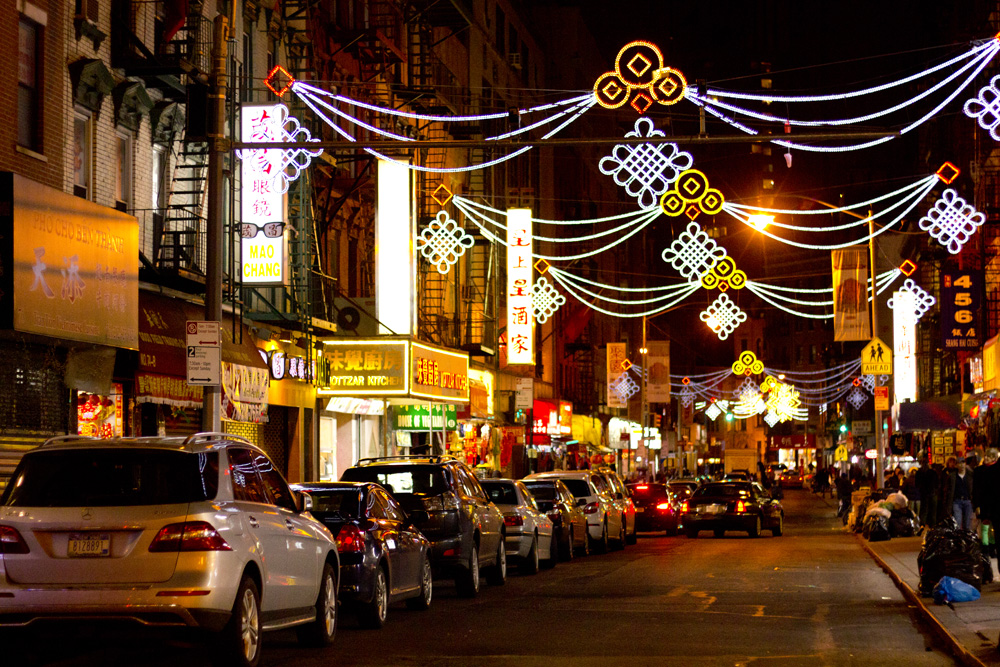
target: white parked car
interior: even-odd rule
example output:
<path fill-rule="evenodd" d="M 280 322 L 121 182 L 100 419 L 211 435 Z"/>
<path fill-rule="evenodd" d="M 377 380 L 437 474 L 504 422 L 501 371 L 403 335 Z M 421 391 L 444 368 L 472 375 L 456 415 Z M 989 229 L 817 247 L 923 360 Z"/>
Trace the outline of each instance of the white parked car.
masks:
<path fill-rule="evenodd" d="M 625 546 L 626 532 L 622 513 L 616 505 L 604 476 L 588 470 L 563 470 L 532 474 L 524 478 L 525 481 L 539 479 L 561 479 L 575 497 L 578 505 L 582 507 L 587 518 L 588 532 L 594 550 L 605 553 L 608 549 L 609 540 L 614 540 L 616 545 Z"/>
<path fill-rule="evenodd" d="M 0 500 L 0 629 L 16 630 L 46 619 L 114 620 L 167 628 L 196 628 L 209 631 L 215 655 L 223 663 L 252 667 L 259 663 L 262 630 L 297 627 L 301 643 L 320 646 L 332 643 L 336 632 L 339 565 L 336 543 L 327 528 L 310 515 L 310 498 L 293 492 L 262 450 L 241 438 L 220 433 L 201 433 L 185 438 L 96 439 L 72 436 L 60 436 L 25 454 Z"/>
<path fill-rule="evenodd" d="M 542 561 L 546 567 L 554 567 L 558 560 L 558 545 L 554 538 L 553 524 L 550 518 L 540 511 L 532 495 L 522 482 L 507 479 L 480 480 L 480 484 L 504 516 L 506 553 L 508 558 L 518 558 L 521 562 L 523 571 L 529 574 L 536 574 Z"/>
<path fill-rule="evenodd" d="M 598 469 L 597 473 L 603 477 L 608 485 L 610 493 L 615 502 L 616 506 L 622 514 L 626 529 L 626 540 L 628 544 L 635 544 L 637 540 L 636 521 L 636 508 L 630 492 L 620 476 L 614 471 L 610 469 Z M 618 546 L 623 547 L 625 543 L 621 542 Z"/>

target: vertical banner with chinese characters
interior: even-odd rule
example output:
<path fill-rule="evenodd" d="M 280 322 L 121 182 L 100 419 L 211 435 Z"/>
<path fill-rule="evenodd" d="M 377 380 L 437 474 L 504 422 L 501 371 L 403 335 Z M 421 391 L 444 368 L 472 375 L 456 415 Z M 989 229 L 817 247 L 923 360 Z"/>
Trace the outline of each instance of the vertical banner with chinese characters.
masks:
<path fill-rule="evenodd" d="M 286 262 L 283 195 L 279 188 L 274 170 L 281 164 L 280 149 L 245 151 L 241 161 L 241 222 L 240 226 L 241 246 L 241 273 L 243 284 L 279 285 L 284 283 Z M 283 140 L 283 114 L 279 104 L 255 105 L 246 104 L 241 107 L 241 137 L 246 142 L 279 142 Z"/>
<path fill-rule="evenodd" d="M 615 390 L 616 384 L 621 375 L 626 371 L 622 365 L 626 360 L 626 347 L 625 343 L 608 343 L 606 355 L 607 359 L 607 406 L 610 408 L 622 408 L 627 407 L 627 401 Z"/>
<path fill-rule="evenodd" d="M 533 269 L 532 264 L 532 221 L 530 209 L 508 209 L 507 214 L 507 336 L 508 341 L 507 350 L 508 364 L 534 364 L 534 319 L 532 308 Z"/>
<path fill-rule="evenodd" d="M 648 403 L 658 403 L 669 402 L 671 393 L 670 372 L 670 341 L 649 341 L 647 345 L 648 351 L 646 356 L 647 376 L 646 399 Z"/>
<path fill-rule="evenodd" d="M 894 347 L 893 354 L 893 376 L 896 402 L 915 401 L 917 396 L 916 353 L 915 349 L 916 335 L 916 307 L 914 295 L 908 291 L 896 291 L 893 296 Z"/>
<path fill-rule="evenodd" d="M 376 315 L 379 322 L 379 334 L 410 335 L 416 332 L 416 264 L 414 256 L 415 221 L 411 213 L 413 205 L 412 188 L 412 173 L 407 164 L 379 159 L 377 171 L 377 191 L 375 227 Z"/>
<path fill-rule="evenodd" d="M 868 272 L 868 251 L 864 248 L 848 248 L 832 251 L 832 263 L 834 298 L 834 333 L 835 341 L 844 341 L 867 340 L 871 337 L 867 294 Z"/>
<path fill-rule="evenodd" d="M 978 349 L 981 342 L 979 325 L 981 308 L 981 270 L 959 270 L 950 266 L 942 271 L 942 281 L 939 301 L 943 342 L 944 348 L 964 350 Z"/>

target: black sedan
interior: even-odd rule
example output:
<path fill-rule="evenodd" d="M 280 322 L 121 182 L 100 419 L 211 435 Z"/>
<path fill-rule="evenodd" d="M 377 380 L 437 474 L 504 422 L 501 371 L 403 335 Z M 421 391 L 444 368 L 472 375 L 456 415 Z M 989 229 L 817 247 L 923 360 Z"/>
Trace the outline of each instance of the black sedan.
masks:
<path fill-rule="evenodd" d="M 313 502 L 312 514 L 329 528 L 336 539 L 341 563 L 339 600 L 355 607 L 359 621 L 365 627 L 378 628 L 384 624 L 389 604 L 403 599 L 411 609 L 428 609 L 432 596 L 432 572 L 428 556 L 430 542 L 415 526 L 413 520 L 379 484 L 361 482 L 319 482 L 292 485 L 295 490 L 308 493 Z"/>
<path fill-rule="evenodd" d="M 695 538 L 701 530 L 712 530 L 716 537 L 722 537 L 726 530 L 746 531 L 752 537 L 759 537 L 763 529 L 770 530 L 775 537 L 781 536 L 783 529 L 783 509 L 779 501 L 772 499 L 758 483 L 729 481 L 704 483 L 682 505 L 682 523 L 688 538 Z"/>
<path fill-rule="evenodd" d="M 659 483 L 637 483 L 628 485 L 636 509 L 636 530 L 644 532 L 655 531 L 664 531 L 669 535 L 676 535 L 680 522 L 680 508 L 674 497 L 668 490 L 665 484 Z"/>

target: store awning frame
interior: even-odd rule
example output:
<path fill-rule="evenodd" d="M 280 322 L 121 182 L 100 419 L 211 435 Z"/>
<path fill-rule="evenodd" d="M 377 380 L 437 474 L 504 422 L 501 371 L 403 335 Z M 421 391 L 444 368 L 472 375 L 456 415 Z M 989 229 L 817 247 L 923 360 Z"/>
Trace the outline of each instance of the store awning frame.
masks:
<path fill-rule="evenodd" d="M 956 403 L 951 401 L 938 401 L 929 400 L 896 404 L 895 409 L 896 432 L 903 432 L 942 431 L 958 429 L 963 417 L 960 406 Z"/>

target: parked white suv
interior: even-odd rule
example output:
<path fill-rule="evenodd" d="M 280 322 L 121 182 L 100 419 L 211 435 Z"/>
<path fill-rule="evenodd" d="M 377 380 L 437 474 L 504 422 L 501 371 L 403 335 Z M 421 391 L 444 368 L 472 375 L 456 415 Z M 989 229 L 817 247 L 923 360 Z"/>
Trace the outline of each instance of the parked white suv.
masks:
<path fill-rule="evenodd" d="M 263 451 L 244 439 L 222 433 L 201 433 L 185 438 L 96 439 L 61 435 L 25 454 L 0 500 L 0 629 L 20 628 L 58 620 L 124 620 L 155 627 L 189 627 L 210 630 L 216 657 L 223 663 L 252 667 L 260 661 L 261 631 L 298 626 L 300 642 L 312 645 L 329 645 L 336 632 L 339 563 L 335 540 L 325 526 L 311 516 L 309 496 L 293 493 Z"/>
<path fill-rule="evenodd" d="M 607 552 L 609 540 L 614 540 L 617 546 L 624 547 L 626 538 L 625 524 L 622 519 L 623 515 L 615 503 L 611 490 L 603 476 L 589 470 L 569 471 L 564 470 L 530 474 L 523 481 L 551 479 L 561 479 L 577 500 L 578 506 L 582 507 L 587 520 L 589 537 L 593 548 L 600 552 Z"/>

